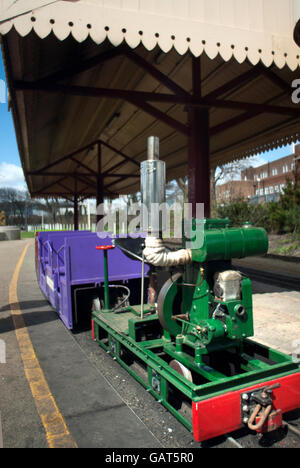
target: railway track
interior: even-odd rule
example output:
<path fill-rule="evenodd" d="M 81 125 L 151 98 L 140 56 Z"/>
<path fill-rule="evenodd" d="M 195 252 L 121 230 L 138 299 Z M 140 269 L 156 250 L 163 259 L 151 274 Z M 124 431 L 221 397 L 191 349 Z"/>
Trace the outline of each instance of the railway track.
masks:
<path fill-rule="evenodd" d="M 265 435 L 259 435 L 258 437 L 252 436 L 251 445 L 252 448 L 271 448 L 269 447 L 278 448 L 300 448 L 300 430 L 297 428 L 300 428 L 300 421 L 298 421 L 297 426 L 288 423 L 284 420 L 282 427 L 273 433 L 263 434 Z M 246 436 L 239 439 L 232 436 L 227 436 L 226 441 L 234 448 L 249 448 L 249 436 Z"/>
<path fill-rule="evenodd" d="M 240 272 L 248 276 L 253 280 L 259 282 L 265 283 L 284 288 L 297 291 L 300 291 L 300 277 L 284 274 L 257 269 L 241 266 L 236 265 Z"/>
<path fill-rule="evenodd" d="M 206 448 L 300 448 L 300 409 L 284 415 L 284 419 L 282 427 L 270 433 L 261 434 L 251 431 L 246 427 L 231 434 L 226 434 L 216 439 L 209 440 L 201 443 L 191 442 L 192 435 L 188 436 L 188 431 L 175 420 L 172 420 L 173 416 L 165 412 L 161 405 L 153 405 L 153 399 L 142 392 L 140 386 L 112 361 L 110 357 L 103 355 L 100 348 L 95 349 L 90 341 L 90 333 L 85 337 L 81 335 L 75 335 L 75 339 L 79 339 L 81 345 L 89 355 L 93 354 L 93 362 L 118 391 L 132 410 L 137 413 L 140 418 L 161 442 L 164 448 L 196 449 L 201 447 Z M 248 267 L 235 265 L 240 271 L 255 281 L 265 284 L 271 284 L 284 289 L 300 291 L 300 279 L 291 275 L 270 272 Z M 164 424 L 173 428 L 172 432 L 164 431 Z M 140 413 L 139 408 L 144 408 Z M 149 417 L 145 416 L 149 411 Z"/>
<path fill-rule="evenodd" d="M 277 447 L 300 447 L 300 411 L 297 409 L 298 417 L 291 422 L 284 420 L 282 427 L 273 434 L 271 433 L 256 437 L 256 441 L 252 436 L 252 443 L 254 439 L 258 447 L 268 447 L 272 446 Z M 244 274 L 250 277 L 254 281 L 262 283 L 269 284 L 285 289 L 300 291 L 300 279 L 299 277 L 286 274 L 282 274 L 274 272 L 242 266 L 238 266 L 238 269 Z M 233 448 L 248 448 L 249 435 L 240 438 L 236 438 L 233 436 L 228 436 L 226 440 Z M 274 260 L 279 260 L 277 256 Z"/>
<path fill-rule="evenodd" d="M 245 427 L 233 433 L 228 434 L 200 443 L 195 442 L 191 433 L 157 401 L 143 389 L 137 381 L 133 378 L 103 350 L 94 344 L 90 336 L 90 329 L 77 334 L 72 335 L 98 371 L 104 376 L 117 391 L 123 400 L 142 421 L 161 443 L 163 448 L 186 450 L 204 448 L 300 448 L 300 409 L 284 415 L 284 422 L 282 427 L 270 433 L 264 434 L 258 434 Z"/>

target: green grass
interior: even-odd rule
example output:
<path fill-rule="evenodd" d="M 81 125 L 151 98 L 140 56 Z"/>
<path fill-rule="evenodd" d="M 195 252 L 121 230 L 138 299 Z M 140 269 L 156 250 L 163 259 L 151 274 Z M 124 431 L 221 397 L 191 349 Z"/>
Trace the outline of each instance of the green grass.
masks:
<path fill-rule="evenodd" d="M 33 237 L 35 237 L 35 232 L 31 232 L 21 231 L 21 239 L 35 238 Z"/>

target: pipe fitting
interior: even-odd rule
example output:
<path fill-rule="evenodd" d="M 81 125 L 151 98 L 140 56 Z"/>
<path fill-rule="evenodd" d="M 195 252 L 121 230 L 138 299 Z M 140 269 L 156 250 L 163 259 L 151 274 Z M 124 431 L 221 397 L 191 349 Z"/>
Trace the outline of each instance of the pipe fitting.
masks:
<path fill-rule="evenodd" d="M 171 251 L 167 250 L 164 244 L 163 240 L 155 237 L 148 237 L 145 239 L 145 243 L 144 256 L 146 261 L 152 265 L 162 267 L 167 267 L 183 265 L 187 264 L 192 262 L 192 253 L 190 249 L 183 249 L 175 251 Z"/>

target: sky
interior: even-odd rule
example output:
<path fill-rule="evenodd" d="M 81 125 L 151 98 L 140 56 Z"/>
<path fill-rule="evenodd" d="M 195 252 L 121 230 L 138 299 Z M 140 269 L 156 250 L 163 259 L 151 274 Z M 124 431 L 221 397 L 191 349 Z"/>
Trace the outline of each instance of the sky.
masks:
<path fill-rule="evenodd" d="M 10 187 L 22 190 L 26 190 L 26 184 L 21 166 L 19 154 L 17 146 L 12 116 L 11 112 L 8 111 L 7 97 L 4 67 L 0 50 L 0 187 Z M 270 162 L 293 153 L 293 148 L 291 144 L 276 150 L 257 155 L 257 157 L 254 165 L 257 166 Z"/>
<path fill-rule="evenodd" d="M 0 51 L 0 187 L 11 187 L 19 189 L 25 189 L 26 187 L 23 172 L 20 161 L 12 118 L 12 114 L 8 110 L 6 86 L 4 68 L 1 53 Z"/>

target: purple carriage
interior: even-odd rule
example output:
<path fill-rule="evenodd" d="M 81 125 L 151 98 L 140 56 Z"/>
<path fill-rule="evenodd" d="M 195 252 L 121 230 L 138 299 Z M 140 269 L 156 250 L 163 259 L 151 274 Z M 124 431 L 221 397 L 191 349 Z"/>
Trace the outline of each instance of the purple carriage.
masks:
<path fill-rule="evenodd" d="M 36 235 L 36 267 L 38 283 L 43 293 L 68 329 L 72 329 L 90 322 L 90 314 L 95 300 L 103 300 L 103 284 L 104 280 L 103 257 L 95 248 L 100 245 L 111 245 L 113 241 L 113 236 L 108 234 L 105 238 L 99 238 L 98 234 L 87 231 L 62 231 L 58 232 L 41 232 Z M 113 291 L 114 302 L 124 301 L 124 291 L 130 289 L 131 295 L 130 301 L 134 304 L 140 302 L 141 264 L 136 257 L 129 258 L 122 250 L 116 248 L 109 252 L 109 283 L 116 286 Z M 149 271 L 147 266 L 145 272 Z"/>

